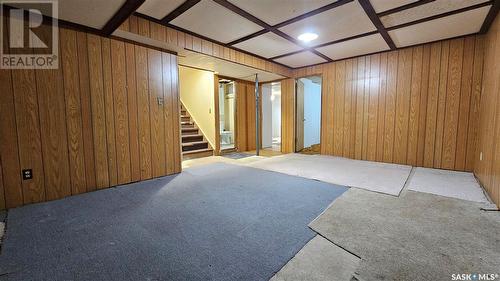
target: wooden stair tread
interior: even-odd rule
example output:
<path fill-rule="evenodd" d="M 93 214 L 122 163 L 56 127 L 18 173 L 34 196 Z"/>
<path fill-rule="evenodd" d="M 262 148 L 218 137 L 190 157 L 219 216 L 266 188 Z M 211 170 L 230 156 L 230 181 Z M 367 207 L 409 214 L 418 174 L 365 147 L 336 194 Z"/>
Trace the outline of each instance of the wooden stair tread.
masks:
<path fill-rule="evenodd" d="M 203 148 L 205 149 L 191 150 L 181 152 L 184 154 L 192 154 L 206 152 L 210 152 L 214 151 L 210 148 Z"/>
<path fill-rule="evenodd" d="M 199 144 L 204 144 L 208 142 L 206 141 L 195 141 L 193 142 L 184 142 L 183 141 L 182 146 L 187 146 Z"/>

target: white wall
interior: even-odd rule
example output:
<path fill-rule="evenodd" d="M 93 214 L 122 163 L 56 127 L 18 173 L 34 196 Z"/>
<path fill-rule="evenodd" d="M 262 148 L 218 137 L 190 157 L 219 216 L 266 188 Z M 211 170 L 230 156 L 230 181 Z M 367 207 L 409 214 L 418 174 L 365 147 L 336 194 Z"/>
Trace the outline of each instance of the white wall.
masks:
<path fill-rule="evenodd" d="M 304 147 L 309 147 L 314 144 L 319 144 L 320 142 L 321 109 L 321 85 L 314 83 L 309 79 L 301 78 L 301 80 L 304 84 L 304 116 L 305 120 L 304 125 Z"/>
<path fill-rule="evenodd" d="M 272 147 L 272 137 L 273 133 L 272 131 L 273 117 L 271 95 L 272 95 L 271 84 L 264 84 L 262 87 L 262 106 L 261 104 L 262 112 L 262 120 L 261 124 L 262 128 L 262 148 Z"/>
<path fill-rule="evenodd" d="M 272 92 L 272 96 L 275 96 L 272 100 L 272 138 L 281 138 L 281 87 L 273 87 Z"/>
<path fill-rule="evenodd" d="M 180 99 L 212 147 L 215 147 L 215 126 L 214 103 L 214 76 L 213 72 L 200 70 L 186 67 L 179 66 L 179 77 Z"/>

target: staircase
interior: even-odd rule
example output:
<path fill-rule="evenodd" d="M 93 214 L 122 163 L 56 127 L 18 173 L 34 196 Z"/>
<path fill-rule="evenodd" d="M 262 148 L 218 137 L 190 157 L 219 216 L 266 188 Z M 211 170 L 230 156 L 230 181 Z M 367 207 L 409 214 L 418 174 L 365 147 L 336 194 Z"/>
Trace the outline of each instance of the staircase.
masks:
<path fill-rule="evenodd" d="M 205 157 L 213 155 L 213 150 L 210 145 L 189 114 L 185 108 L 182 103 L 180 112 L 181 118 L 181 139 L 183 160 Z"/>

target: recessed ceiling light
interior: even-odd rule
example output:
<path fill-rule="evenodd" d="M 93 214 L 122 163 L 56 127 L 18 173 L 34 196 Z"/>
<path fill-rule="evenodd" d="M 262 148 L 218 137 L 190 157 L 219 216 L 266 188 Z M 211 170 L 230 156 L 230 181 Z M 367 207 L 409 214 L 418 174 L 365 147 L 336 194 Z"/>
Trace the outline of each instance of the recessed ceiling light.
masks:
<path fill-rule="evenodd" d="M 312 41 L 318 38 L 318 34 L 314 33 L 304 33 L 298 36 L 299 41 L 300 40 L 307 43 L 308 42 Z"/>

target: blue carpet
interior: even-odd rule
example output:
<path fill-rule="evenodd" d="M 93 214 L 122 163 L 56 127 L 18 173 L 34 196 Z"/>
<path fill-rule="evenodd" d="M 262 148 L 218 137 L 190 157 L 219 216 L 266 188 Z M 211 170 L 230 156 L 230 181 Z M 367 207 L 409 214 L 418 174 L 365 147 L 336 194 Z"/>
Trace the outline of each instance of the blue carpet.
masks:
<path fill-rule="evenodd" d="M 182 174 L 118 187 L 10 210 L 8 216 L 7 229 L 0 257 L 0 280 L 268 280 L 316 234 L 306 226 L 336 198 L 344 192 L 346 188 L 316 181 L 262 170 L 219 163 L 185 170 Z"/>

